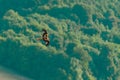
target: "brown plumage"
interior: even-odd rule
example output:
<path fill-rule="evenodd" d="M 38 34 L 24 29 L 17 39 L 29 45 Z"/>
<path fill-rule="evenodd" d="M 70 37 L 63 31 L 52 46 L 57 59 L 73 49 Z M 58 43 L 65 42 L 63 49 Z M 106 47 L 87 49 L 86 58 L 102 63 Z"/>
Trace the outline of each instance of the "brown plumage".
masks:
<path fill-rule="evenodd" d="M 43 31 L 42 38 L 42 40 L 45 42 L 46 46 L 48 46 L 50 42 L 50 40 L 49 40 L 47 31 L 44 29 L 41 30 Z M 39 40 L 41 39 L 41 38 L 36 39 Z"/>

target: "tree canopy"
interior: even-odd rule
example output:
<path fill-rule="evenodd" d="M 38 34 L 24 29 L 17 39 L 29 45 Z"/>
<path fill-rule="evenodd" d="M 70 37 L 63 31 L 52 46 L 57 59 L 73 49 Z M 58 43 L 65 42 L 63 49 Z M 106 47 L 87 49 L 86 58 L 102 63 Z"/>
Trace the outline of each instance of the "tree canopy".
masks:
<path fill-rule="evenodd" d="M 120 75 L 120 32 L 120 10 L 119 12 L 120 1 L 118 0 L 60 0 L 18 0 L 20 1 L 12 0 L 0 0 L 0 58 L 0 65 L 7 67 L 14 70 L 22 75 L 27 76 L 35 80 L 118 80 Z M 50 44 L 47 48 L 42 41 L 37 41 L 36 38 L 41 36 L 43 28 L 47 30 L 49 34 Z"/>

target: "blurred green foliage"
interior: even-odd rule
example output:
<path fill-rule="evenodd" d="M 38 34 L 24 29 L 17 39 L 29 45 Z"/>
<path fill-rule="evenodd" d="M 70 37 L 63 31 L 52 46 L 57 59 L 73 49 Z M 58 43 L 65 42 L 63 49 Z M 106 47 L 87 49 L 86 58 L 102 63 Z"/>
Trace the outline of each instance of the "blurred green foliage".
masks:
<path fill-rule="evenodd" d="M 119 12 L 120 1 L 118 0 L 60 0 L 22 0 L 18 1 L 14 0 L 0 0 L 0 58 L 0 64 L 4 66 L 12 69 L 21 74 L 32 78 L 35 80 L 119 80 L 120 76 L 120 37 L 120 28 L 119 30 L 120 22 L 120 10 Z M 36 38 L 41 37 L 43 27 L 48 30 L 50 40 L 50 44 L 47 48 L 42 41 L 37 41 Z"/>

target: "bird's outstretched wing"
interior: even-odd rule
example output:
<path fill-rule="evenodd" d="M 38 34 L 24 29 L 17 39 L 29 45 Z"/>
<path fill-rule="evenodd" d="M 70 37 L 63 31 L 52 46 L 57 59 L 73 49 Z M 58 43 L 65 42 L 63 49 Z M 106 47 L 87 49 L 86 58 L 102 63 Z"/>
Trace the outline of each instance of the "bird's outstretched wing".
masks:
<path fill-rule="evenodd" d="M 47 30 L 46 29 L 42 29 L 43 32 L 47 34 Z"/>
<path fill-rule="evenodd" d="M 49 41 L 48 39 L 46 42 L 46 46 L 48 46 L 50 42 Z"/>

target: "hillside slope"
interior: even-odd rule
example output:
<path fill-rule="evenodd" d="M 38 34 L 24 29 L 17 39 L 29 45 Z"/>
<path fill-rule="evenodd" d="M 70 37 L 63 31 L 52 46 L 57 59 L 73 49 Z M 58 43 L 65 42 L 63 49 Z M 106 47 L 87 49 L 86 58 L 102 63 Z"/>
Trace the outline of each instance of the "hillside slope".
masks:
<path fill-rule="evenodd" d="M 119 12 L 120 1 L 118 0 L 79 0 L 22 0 L 18 1 L 14 0 L 0 0 L 0 58 L 0 64 L 8 67 L 15 70 L 19 73 L 32 78 L 36 80 L 119 80 L 120 76 L 120 37 L 120 10 Z M 37 41 L 36 38 L 41 37 L 43 27 L 48 30 L 50 40 L 50 44 L 47 48 L 42 41 Z"/>

